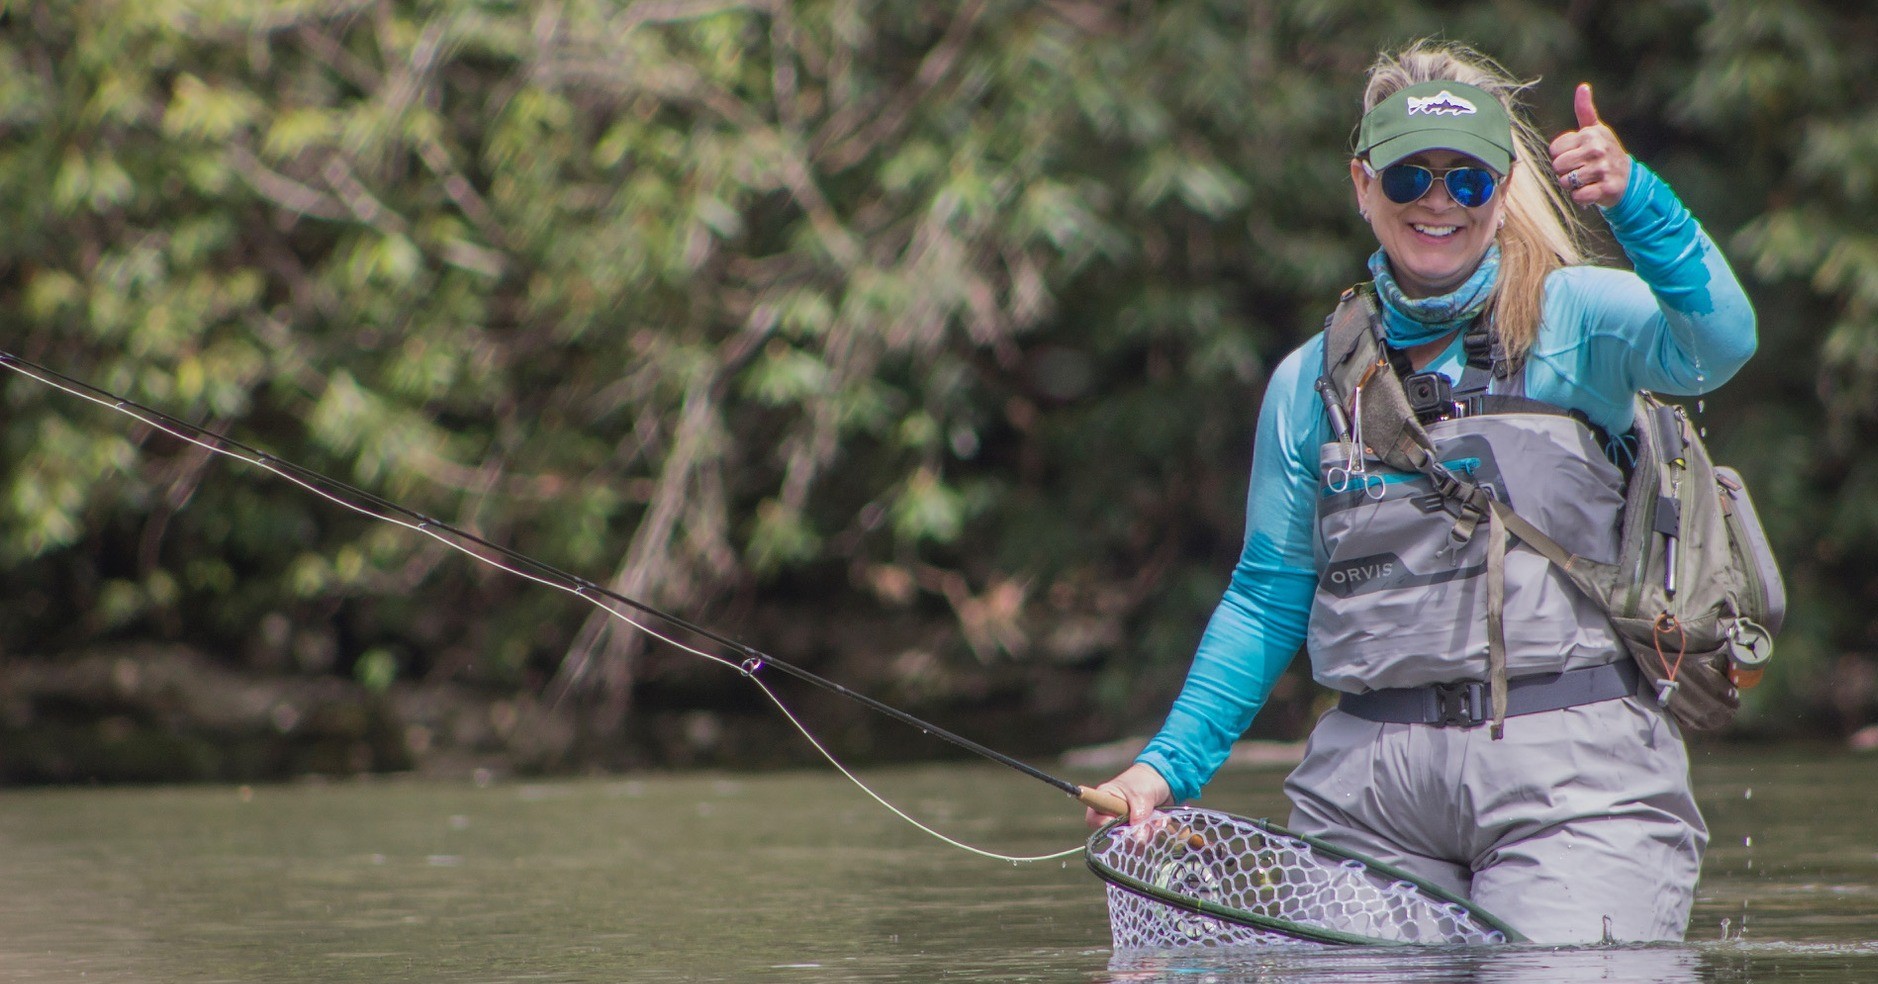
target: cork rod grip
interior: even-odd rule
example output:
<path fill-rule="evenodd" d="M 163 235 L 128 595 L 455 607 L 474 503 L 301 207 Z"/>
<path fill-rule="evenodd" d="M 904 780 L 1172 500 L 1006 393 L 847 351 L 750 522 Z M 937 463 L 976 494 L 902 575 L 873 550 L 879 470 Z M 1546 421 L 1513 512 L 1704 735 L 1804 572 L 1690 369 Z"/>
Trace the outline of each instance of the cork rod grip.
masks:
<path fill-rule="evenodd" d="M 1111 816 L 1127 818 L 1129 813 L 1128 803 L 1120 796 L 1107 790 L 1084 786 L 1079 786 L 1075 798 L 1087 806 L 1101 813 Z"/>

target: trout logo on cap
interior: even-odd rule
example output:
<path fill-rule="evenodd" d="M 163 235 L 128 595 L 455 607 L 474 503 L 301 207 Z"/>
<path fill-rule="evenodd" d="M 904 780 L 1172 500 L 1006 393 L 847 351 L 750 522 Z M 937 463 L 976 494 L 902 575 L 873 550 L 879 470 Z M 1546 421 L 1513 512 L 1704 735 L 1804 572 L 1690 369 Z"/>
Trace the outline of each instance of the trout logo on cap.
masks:
<path fill-rule="evenodd" d="M 1444 89 L 1436 95 L 1419 98 L 1410 96 L 1407 100 L 1407 115 L 1412 116 L 1419 114 L 1459 116 L 1476 114 L 1478 110 L 1473 103 Z"/>

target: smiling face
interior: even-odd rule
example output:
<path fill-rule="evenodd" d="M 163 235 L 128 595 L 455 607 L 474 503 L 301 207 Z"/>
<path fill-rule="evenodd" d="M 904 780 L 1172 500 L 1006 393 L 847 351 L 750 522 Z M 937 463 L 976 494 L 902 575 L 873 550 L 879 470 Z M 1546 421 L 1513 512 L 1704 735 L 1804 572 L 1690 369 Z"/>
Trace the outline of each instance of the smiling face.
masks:
<path fill-rule="evenodd" d="M 1410 297 L 1434 296 L 1452 291 L 1473 273 L 1502 225 L 1506 198 L 1505 179 L 1488 204 L 1465 209 L 1451 198 L 1443 181 L 1436 180 L 1425 196 L 1404 206 L 1393 202 L 1382 192 L 1379 181 L 1368 174 L 1360 160 L 1352 160 L 1351 171 L 1359 204 L 1388 258 L 1398 285 Z M 1406 157 L 1401 162 L 1427 167 L 1439 174 L 1452 167 L 1481 164 L 1476 159 L 1452 150 L 1429 150 Z"/>

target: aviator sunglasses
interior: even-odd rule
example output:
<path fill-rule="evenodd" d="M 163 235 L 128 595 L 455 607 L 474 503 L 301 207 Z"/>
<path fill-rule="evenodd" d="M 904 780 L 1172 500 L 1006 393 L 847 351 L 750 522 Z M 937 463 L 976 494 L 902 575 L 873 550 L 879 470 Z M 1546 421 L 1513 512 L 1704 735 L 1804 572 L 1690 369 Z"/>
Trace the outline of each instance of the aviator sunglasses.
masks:
<path fill-rule="evenodd" d="M 1500 179 L 1487 167 L 1476 165 L 1462 165 L 1437 172 L 1421 165 L 1398 163 L 1383 167 L 1379 173 L 1365 160 L 1362 165 L 1367 174 L 1378 180 L 1385 196 L 1394 203 L 1405 205 L 1417 201 L 1428 193 L 1437 177 L 1443 179 L 1449 196 L 1458 204 L 1468 209 L 1486 205 L 1494 196 Z"/>

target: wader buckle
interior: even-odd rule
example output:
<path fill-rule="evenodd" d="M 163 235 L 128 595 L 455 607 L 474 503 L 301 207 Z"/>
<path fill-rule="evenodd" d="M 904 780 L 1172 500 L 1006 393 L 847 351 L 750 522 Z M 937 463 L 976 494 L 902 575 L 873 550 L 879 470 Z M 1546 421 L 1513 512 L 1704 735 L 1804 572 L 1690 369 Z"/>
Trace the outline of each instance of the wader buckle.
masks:
<path fill-rule="evenodd" d="M 1481 681 L 1463 681 L 1454 683 L 1436 684 L 1429 688 L 1435 705 L 1431 723 L 1443 727 L 1473 728 L 1485 724 L 1488 716 L 1486 708 L 1487 684 Z"/>

